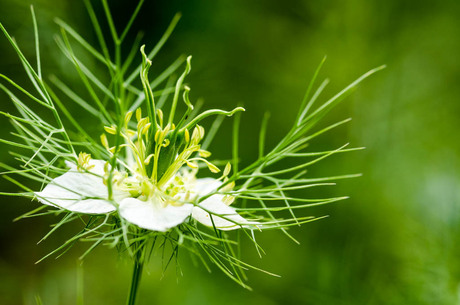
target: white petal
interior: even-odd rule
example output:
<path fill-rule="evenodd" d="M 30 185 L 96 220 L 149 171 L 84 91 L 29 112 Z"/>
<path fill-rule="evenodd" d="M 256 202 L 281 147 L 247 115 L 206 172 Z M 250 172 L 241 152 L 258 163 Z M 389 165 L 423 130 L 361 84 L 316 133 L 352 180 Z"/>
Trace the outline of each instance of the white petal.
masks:
<path fill-rule="evenodd" d="M 77 165 L 73 162 L 65 160 L 65 163 L 68 168 L 70 168 L 70 170 L 72 170 L 76 171 L 77 169 Z"/>
<path fill-rule="evenodd" d="M 104 185 L 102 178 L 88 173 L 83 173 L 71 170 L 66 173 L 54 179 L 40 192 L 36 193 L 38 200 L 44 204 L 55 206 L 74 212 L 92 214 L 100 214 L 112 212 L 116 209 L 112 203 L 107 200 L 108 196 L 108 190 L 106 185 Z M 128 194 L 120 191 L 114 190 L 114 200 L 118 201 L 128 196 Z"/>
<path fill-rule="evenodd" d="M 202 179 L 197 179 L 195 184 L 194 187 L 194 191 L 200 196 L 204 196 L 214 191 L 220 186 L 222 185 L 222 182 L 216 179 L 210 178 L 200 178 Z"/>
<path fill-rule="evenodd" d="M 89 170 L 90 172 L 100 176 L 103 176 L 105 173 L 104 169 L 105 165 L 107 162 L 103 160 L 93 159 L 92 158 L 89 162 L 89 166 L 94 166 Z M 109 165 L 109 169 L 111 168 Z"/>
<path fill-rule="evenodd" d="M 224 230 L 231 230 L 238 229 L 245 225 L 256 224 L 255 222 L 251 222 L 245 219 L 236 212 L 234 208 L 226 205 L 223 201 L 223 195 L 216 194 L 206 199 L 197 206 L 194 207 L 192 213 L 192 217 L 201 223 L 207 226 L 211 227 L 215 226 L 217 229 Z M 226 218 L 225 219 L 216 215 L 220 215 Z M 213 214 L 210 214 L 206 211 L 209 211 Z M 201 207 L 205 209 L 199 208 Z"/>
<path fill-rule="evenodd" d="M 121 201 L 119 209 L 120 215 L 128 221 L 142 228 L 154 231 L 159 231 L 164 232 L 184 222 L 185 220 L 191 213 L 193 206 L 192 204 L 185 204 L 181 206 L 176 206 L 168 205 L 162 208 L 161 203 L 152 200 L 144 201 L 134 198 L 127 198 Z"/>

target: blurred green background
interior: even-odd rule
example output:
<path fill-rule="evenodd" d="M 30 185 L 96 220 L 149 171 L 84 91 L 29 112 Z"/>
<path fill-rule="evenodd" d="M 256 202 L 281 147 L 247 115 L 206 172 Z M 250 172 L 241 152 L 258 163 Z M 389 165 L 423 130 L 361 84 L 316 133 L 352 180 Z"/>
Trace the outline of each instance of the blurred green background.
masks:
<path fill-rule="evenodd" d="M 245 261 L 283 276 L 279 279 L 253 271 L 248 273 L 252 292 L 240 288 L 217 270 L 210 274 L 200 266 L 194 266 L 187 254 L 182 253 L 181 266 L 184 276 L 177 276 L 175 267 L 169 268 L 163 278 L 158 255 L 143 278 L 138 304 L 452 304 L 460 304 L 460 82 L 460 1 L 357 0 L 343 1 L 262 0 L 202 1 L 147 1 L 132 32 L 145 31 L 144 42 L 152 48 L 176 12 L 182 12 L 183 16 L 174 34 L 154 63 L 152 74 L 159 72 L 181 54 L 193 54 L 192 72 L 188 80 L 192 88 L 192 99 L 204 97 L 206 109 L 216 107 L 229 109 L 241 102 L 247 110 L 242 117 L 242 163 L 249 162 L 257 156 L 256 138 L 263 113 L 268 110 L 271 114 L 267 143 L 272 146 L 290 126 L 314 70 L 324 55 L 329 56 L 319 77 L 330 77 L 331 83 L 321 98 L 323 102 L 369 69 L 385 63 L 389 67 L 365 82 L 325 119 L 324 125 L 352 116 L 353 121 L 315 141 L 311 147 L 332 149 L 348 142 L 353 146 L 366 146 L 366 150 L 330 158 L 312 168 L 311 177 L 335 174 L 364 173 L 363 177 L 341 182 L 335 188 L 321 190 L 324 196 L 351 195 L 348 201 L 306 211 L 312 216 L 331 215 L 325 219 L 290 231 L 302 243 L 298 246 L 278 232 L 263 233 L 257 238 L 268 254 L 260 260 L 250 243 L 243 247 Z M 51 216 L 11 222 L 14 218 L 39 205 L 22 199 L 2 197 L 0 208 L 0 304 L 35 304 L 34 297 L 39 294 L 45 305 L 76 304 L 77 272 L 83 272 L 85 304 L 123 304 L 128 290 L 131 268 L 128 261 L 117 256 L 115 251 L 101 247 L 79 267 L 78 257 L 87 246 L 79 244 L 58 260 L 51 258 L 37 265 L 33 263 L 56 247 L 79 229 L 78 224 L 70 225 L 45 242 L 35 245 L 56 219 Z M 34 3 L 40 28 L 45 74 L 63 75 L 72 80 L 73 68 L 61 55 L 52 38 L 59 30 L 53 19 L 56 15 L 71 24 L 86 38 L 97 44 L 83 2 L 46 0 L 26 1 L 0 0 L 0 20 L 15 37 L 29 58 L 33 58 L 33 29 L 28 7 Z M 13 50 L 2 35 L 0 39 L 0 72 L 27 86 L 26 76 Z M 229 158 L 230 119 L 211 148 L 217 158 Z M 132 1 L 109 1 L 119 28 L 124 25 L 135 5 Z M 2 111 L 14 111 L 10 102 L 2 92 L 0 99 Z M 7 146 L 2 144 L 0 154 L 1 162 L 11 162 Z M 9 122 L 3 118 L 0 122 L 1 134 L 8 138 Z M 93 1 L 99 15 L 103 17 L 100 3 Z M 2 181 L 2 190 L 17 190 Z"/>

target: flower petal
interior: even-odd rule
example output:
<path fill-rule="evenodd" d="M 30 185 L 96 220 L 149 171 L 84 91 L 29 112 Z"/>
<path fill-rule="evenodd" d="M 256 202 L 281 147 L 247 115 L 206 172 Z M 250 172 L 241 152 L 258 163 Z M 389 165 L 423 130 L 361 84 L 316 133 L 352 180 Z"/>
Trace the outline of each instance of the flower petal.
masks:
<path fill-rule="evenodd" d="M 194 207 L 192 213 L 192 217 L 201 223 L 207 226 L 211 227 L 215 226 L 217 229 L 224 230 L 232 230 L 241 228 L 241 226 L 247 225 L 256 224 L 256 222 L 251 222 L 247 220 L 238 214 L 235 209 L 231 207 L 226 205 L 223 201 L 223 195 L 216 194 L 211 196 L 203 201 L 199 205 Z M 225 219 L 216 215 L 220 215 L 226 218 Z M 208 213 L 209 210 L 212 214 Z"/>
<path fill-rule="evenodd" d="M 112 212 L 116 209 L 112 203 L 106 199 L 108 196 L 108 190 L 106 185 L 104 185 L 102 178 L 89 173 L 82 173 L 71 169 L 70 171 L 54 179 L 40 192 L 36 192 L 39 201 L 45 204 L 65 209 L 74 212 L 92 214 L 100 214 Z M 129 195 L 120 191 L 114 190 L 113 196 L 115 201 L 119 201 Z"/>
<path fill-rule="evenodd" d="M 147 201 L 143 201 L 135 198 L 127 198 L 122 200 L 120 204 L 119 211 L 120 215 L 128 221 L 142 228 L 154 231 L 164 232 L 184 222 L 185 220 L 191 213 L 193 206 L 192 204 L 185 204 L 181 206 L 177 206 L 167 205 L 166 207 L 162 207 L 160 202 L 154 202 L 153 199 Z"/>
<path fill-rule="evenodd" d="M 210 178 L 200 178 L 202 179 L 197 179 L 194 186 L 194 190 L 198 196 L 204 196 L 214 191 L 221 185 L 222 185 L 222 182 L 216 179 Z"/>
<path fill-rule="evenodd" d="M 107 161 L 95 159 L 91 159 L 89 162 L 89 166 L 93 166 L 89 171 L 97 175 L 102 176 L 106 173 L 105 172 L 104 168 Z M 110 167 L 109 168 L 110 170 Z"/>

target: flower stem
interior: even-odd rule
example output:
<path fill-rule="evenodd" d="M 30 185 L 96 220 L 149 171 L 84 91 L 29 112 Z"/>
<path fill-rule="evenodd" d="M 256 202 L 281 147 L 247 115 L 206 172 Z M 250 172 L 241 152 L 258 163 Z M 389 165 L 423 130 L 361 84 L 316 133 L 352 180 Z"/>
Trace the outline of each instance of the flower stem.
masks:
<path fill-rule="evenodd" d="M 130 291 L 127 303 L 127 305 L 135 305 L 136 298 L 138 290 L 142 275 L 144 259 L 143 261 L 143 249 L 139 249 L 136 254 L 134 258 L 134 262 L 132 279 L 131 284 Z"/>

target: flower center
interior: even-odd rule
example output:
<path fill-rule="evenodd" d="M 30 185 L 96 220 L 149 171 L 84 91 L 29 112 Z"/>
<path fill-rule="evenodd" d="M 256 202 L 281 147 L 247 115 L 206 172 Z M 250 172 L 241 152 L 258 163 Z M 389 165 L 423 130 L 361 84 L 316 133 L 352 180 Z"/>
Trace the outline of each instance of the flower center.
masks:
<path fill-rule="evenodd" d="M 201 161 L 205 163 L 211 171 L 216 173 L 220 171 L 218 167 L 206 160 L 205 158 L 211 156 L 210 152 L 201 149 L 200 145 L 205 133 L 204 128 L 198 125 L 195 126 L 191 136 L 188 129 L 185 128 L 178 130 L 174 124 L 168 124 L 163 127 L 163 114 L 160 109 L 157 111 L 156 128 L 152 127 L 149 117 L 143 117 L 140 108 L 136 111 L 137 126 L 131 123 L 132 112 L 128 112 L 125 116 L 123 127 L 119 130 L 114 126 L 105 126 L 104 129 L 109 134 L 116 135 L 120 135 L 126 142 L 115 147 L 110 147 L 106 134 L 101 135 L 101 142 L 111 155 L 118 154 L 124 147 L 127 163 L 123 164 L 132 176 L 141 176 L 143 180 L 148 180 L 159 189 L 162 189 L 178 172 L 184 165 L 194 169 L 198 167 L 197 161 Z M 192 157 L 195 153 L 199 153 L 199 157 Z"/>
<path fill-rule="evenodd" d="M 204 139 L 205 129 L 196 124 L 191 135 L 186 127 L 179 129 L 173 124 L 163 125 L 163 114 L 161 110 L 157 110 L 154 122 L 150 122 L 149 117 L 143 117 L 140 107 L 136 112 L 136 123 L 131 121 L 133 113 L 129 112 L 125 115 L 122 127 L 112 126 L 104 126 L 105 133 L 101 135 L 101 142 L 111 156 L 117 160 L 118 167 L 111 170 L 107 164 L 104 169 L 105 173 L 104 178 L 105 183 L 111 183 L 115 188 L 128 193 L 134 198 L 159 202 L 164 206 L 169 205 L 182 205 L 191 199 L 194 195 L 191 191 L 196 180 L 195 176 L 198 169 L 198 162 L 204 163 L 212 173 L 220 172 L 219 168 L 207 160 L 211 153 L 202 149 L 200 142 Z M 78 160 L 78 168 L 82 170 L 89 170 L 94 166 L 90 164 L 91 156 L 85 153 L 80 153 Z M 110 148 L 107 134 L 122 138 L 125 142 Z M 219 179 L 226 179 L 230 169 L 230 164 L 226 165 L 223 176 Z M 110 175 L 112 181 L 108 181 Z"/>

